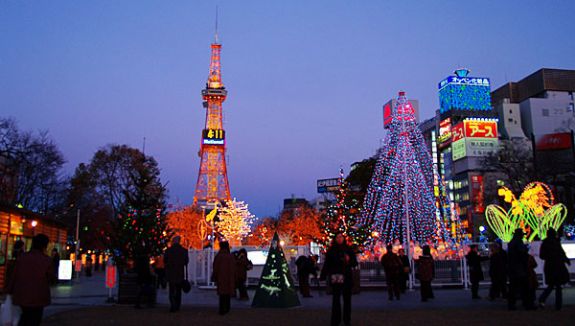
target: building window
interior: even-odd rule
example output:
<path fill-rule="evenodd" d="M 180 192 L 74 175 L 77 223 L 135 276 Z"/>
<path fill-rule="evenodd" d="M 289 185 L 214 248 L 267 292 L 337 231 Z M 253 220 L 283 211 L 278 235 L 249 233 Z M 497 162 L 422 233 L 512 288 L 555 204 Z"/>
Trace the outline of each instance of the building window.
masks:
<path fill-rule="evenodd" d="M 544 108 L 543 110 L 542 108 L 542 116 L 547 117 L 549 117 L 549 109 Z"/>

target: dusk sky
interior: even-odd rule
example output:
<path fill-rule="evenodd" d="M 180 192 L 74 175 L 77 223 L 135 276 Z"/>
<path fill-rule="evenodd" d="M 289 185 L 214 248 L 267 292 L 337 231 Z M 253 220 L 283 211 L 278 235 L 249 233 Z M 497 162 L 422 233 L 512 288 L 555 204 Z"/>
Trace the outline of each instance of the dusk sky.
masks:
<path fill-rule="evenodd" d="M 67 159 L 65 172 L 70 175 L 79 162 L 88 162 L 98 147 L 111 143 L 126 144 L 140 148 L 146 136 L 146 154 L 156 157 L 162 170 L 162 180 L 168 183 L 170 202 L 191 203 L 199 166 L 198 152 L 205 114 L 200 93 L 206 82 L 214 30 L 215 6 L 219 4 L 219 33 L 222 44 L 222 75 L 229 96 L 224 105 L 231 196 L 247 202 L 254 214 L 261 216 L 278 214 L 283 199 L 293 195 L 312 199 L 316 197 L 315 179 L 335 177 L 341 165 L 348 172 L 350 164 L 373 155 L 383 137 L 382 104 L 404 89 L 409 98 L 420 99 L 421 119 L 430 118 L 438 107 L 437 83 L 460 65 L 471 69 L 472 75 L 491 78 L 493 90 L 507 81 L 516 81 L 542 67 L 575 69 L 575 1 L 211 1 L 52 1 L 0 0 L 0 117 L 14 117 L 23 130 L 48 130 Z"/>

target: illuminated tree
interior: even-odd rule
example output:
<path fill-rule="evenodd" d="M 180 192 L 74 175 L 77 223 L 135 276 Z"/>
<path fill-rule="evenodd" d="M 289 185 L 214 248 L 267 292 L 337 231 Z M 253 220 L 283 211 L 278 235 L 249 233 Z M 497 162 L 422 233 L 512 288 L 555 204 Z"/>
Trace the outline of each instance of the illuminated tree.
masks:
<path fill-rule="evenodd" d="M 401 91 L 398 100 L 392 111 L 392 122 L 376 165 L 372 179 L 365 197 L 361 221 L 361 227 L 372 229 L 371 242 L 379 240 L 385 243 L 390 243 L 397 240 L 405 243 L 408 230 L 410 239 L 423 243 L 436 240 L 449 238 L 442 220 L 437 215 L 436 200 L 433 192 L 434 180 L 432 158 L 416 122 L 413 108 Z"/>
<path fill-rule="evenodd" d="M 181 238 L 181 243 L 184 248 L 202 249 L 207 243 L 207 235 L 211 233 L 211 227 L 207 222 L 206 224 L 204 213 L 199 209 L 193 206 L 188 206 L 169 213 L 167 217 L 169 226 L 173 231 L 175 235 L 179 235 Z"/>
<path fill-rule="evenodd" d="M 356 198 L 348 198 L 349 190 L 348 184 L 344 177 L 343 169 L 340 169 L 340 173 L 339 188 L 336 194 L 336 200 L 334 204 L 329 205 L 325 211 L 322 226 L 323 235 L 319 241 L 327 245 L 336 233 L 343 233 L 353 244 L 362 245 L 365 241 L 370 232 L 369 228 L 358 225 L 360 214 L 359 204 Z"/>
<path fill-rule="evenodd" d="M 114 223 L 112 239 L 112 249 L 120 253 L 116 260 L 121 263 L 138 255 L 156 256 L 163 253 L 171 236 L 171 232 L 168 227 L 166 216 L 166 191 L 159 178 L 160 171 L 155 160 L 142 154 L 140 157 L 141 161 L 127 173 L 132 188 L 124 192 L 124 200 L 119 208 L 118 217 Z"/>
<path fill-rule="evenodd" d="M 306 205 L 302 205 L 293 209 L 283 211 L 279 219 L 277 229 L 278 232 L 286 242 L 291 245 L 307 245 L 311 242 L 321 238 L 323 234 L 321 227 L 321 215 L 314 209 Z"/>
<path fill-rule="evenodd" d="M 226 240 L 233 244 L 240 244 L 242 239 L 250 233 L 251 227 L 254 217 L 248 210 L 248 205 L 242 201 L 237 201 L 235 199 L 226 201 L 224 206 L 218 209 L 218 215 L 215 226 L 217 232 Z"/>
<path fill-rule="evenodd" d="M 261 247 L 269 245 L 272 238 L 277 229 L 278 221 L 271 217 L 266 217 L 261 220 L 258 224 L 254 226 L 251 232 L 244 240 L 244 244 L 247 245 L 259 246 Z"/>

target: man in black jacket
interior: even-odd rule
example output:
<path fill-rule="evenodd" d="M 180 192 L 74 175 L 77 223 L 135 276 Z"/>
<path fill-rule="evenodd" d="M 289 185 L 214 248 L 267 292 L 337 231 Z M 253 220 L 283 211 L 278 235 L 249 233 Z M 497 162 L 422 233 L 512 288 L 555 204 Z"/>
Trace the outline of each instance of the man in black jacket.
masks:
<path fill-rule="evenodd" d="M 529 297 L 528 265 L 529 256 L 527 247 L 523 242 L 524 233 L 522 229 L 516 229 L 512 239 L 508 245 L 508 266 L 510 285 L 508 296 L 508 306 L 509 310 L 515 310 L 516 306 L 515 305 L 517 294 L 520 294 L 523 305 L 527 310 L 531 310 L 535 309 L 533 300 Z"/>
<path fill-rule="evenodd" d="M 172 246 L 165 251 L 164 260 L 166 272 L 166 280 L 168 281 L 169 289 L 170 312 L 175 312 L 180 309 L 181 303 L 182 284 L 185 278 L 184 274 L 187 270 L 187 266 L 189 261 L 188 251 L 181 246 L 180 243 L 181 238 L 179 236 L 175 236 L 172 240 Z"/>

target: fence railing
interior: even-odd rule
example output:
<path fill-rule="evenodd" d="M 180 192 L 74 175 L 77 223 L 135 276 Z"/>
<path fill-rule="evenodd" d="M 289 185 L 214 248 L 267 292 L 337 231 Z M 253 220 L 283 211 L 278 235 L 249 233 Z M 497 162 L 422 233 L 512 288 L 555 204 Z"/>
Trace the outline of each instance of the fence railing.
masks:
<path fill-rule="evenodd" d="M 468 288 L 470 284 L 467 262 L 465 258 L 460 259 L 446 260 L 435 260 L 435 278 L 432 283 L 435 285 L 446 286 L 460 286 Z M 215 253 L 210 248 L 202 250 L 189 250 L 190 263 L 188 269 L 188 276 L 190 281 L 195 285 L 210 285 L 211 267 Z M 386 280 L 384 270 L 379 261 L 363 261 L 359 263 L 360 277 L 361 286 L 380 286 L 384 285 Z M 286 247 L 284 250 L 294 282 L 298 283 L 298 279 L 296 275 L 297 270 L 295 264 L 296 257 L 303 254 L 309 254 L 309 251 L 304 247 Z M 248 272 L 248 284 L 252 285 L 257 284 L 262 273 L 263 265 L 257 264 L 252 270 Z M 485 280 L 481 284 L 490 284 L 489 261 L 480 262 Z M 419 286 L 419 282 L 415 276 L 417 271 L 417 265 L 416 261 L 412 261 L 412 267 L 410 271 L 410 279 L 413 286 Z M 534 255 L 537 261 L 538 265 L 536 272 L 541 283 L 544 284 L 543 269 L 544 262 L 539 259 L 538 255 Z M 570 268 L 571 280 L 575 280 L 575 263 Z M 247 251 L 254 250 L 261 250 L 261 248 L 253 248 L 247 247 Z M 483 256 L 488 252 L 482 252 Z M 484 249 L 486 244 L 482 244 Z"/>

